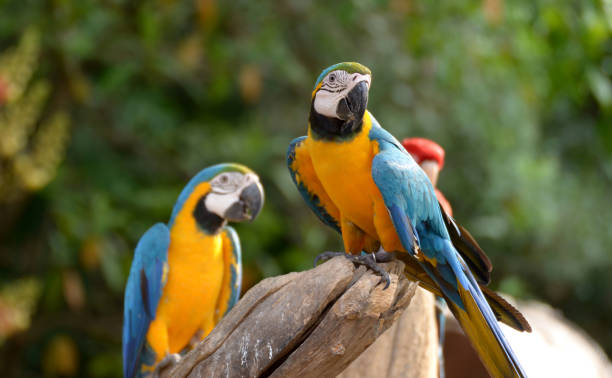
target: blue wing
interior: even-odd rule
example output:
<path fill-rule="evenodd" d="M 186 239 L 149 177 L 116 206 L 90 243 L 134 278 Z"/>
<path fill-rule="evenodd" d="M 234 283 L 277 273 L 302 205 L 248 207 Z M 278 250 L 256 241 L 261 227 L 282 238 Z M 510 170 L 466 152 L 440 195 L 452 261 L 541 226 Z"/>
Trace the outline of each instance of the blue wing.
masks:
<path fill-rule="evenodd" d="M 124 377 L 133 378 L 139 369 L 149 327 L 155 315 L 165 282 L 167 269 L 167 257 L 170 240 L 169 230 L 165 224 L 159 223 L 151 227 L 141 238 L 136 247 L 126 287 L 124 302 L 124 317 L 122 343 Z"/>
<path fill-rule="evenodd" d="M 292 141 L 288 149 L 287 156 L 287 163 L 292 179 L 306 203 L 321 221 L 341 234 L 339 223 L 339 211 L 326 193 L 315 172 L 309 154 L 304 145 L 307 136 L 302 136 Z"/>
<path fill-rule="evenodd" d="M 411 236 L 419 227 L 424 227 L 438 235 L 447 239 L 449 238 L 446 228 L 441 215 L 438 202 L 432 185 L 424 172 L 399 142 L 390 134 L 379 126 L 376 120 L 372 117 L 372 128 L 369 135 L 371 139 L 378 142 L 379 152 L 374 158 L 372 164 L 372 176 L 382 195 L 389 210 L 396 228 L 402 224 L 406 224 L 398 230 L 401 241 L 410 240 L 418 235 Z M 406 219 L 410 221 L 408 226 Z"/>
<path fill-rule="evenodd" d="M 241 253 L 241 247 L 238 235 L 232 227 L 226 226 L 223 231 L 224 240 L 223 243 L 225 265 L 225 269 L 222 290 L 220 294 L 218 313 L 220 315 L 216 322 L 229 311 L 238 302 L 241 291 L 242 276 Z"/>
<path fill-rule="evenodd" d="M 496 318 L 474 278 L 462 258 L 453 246 L 444 222 L 431 184 L 424 173 L 396 139 L 383 129 L 373 120 L 373 126 L 370 132 L 370 138 L 378 143 L 379 151 L 372 161 L 372 176 L 382 195 L 396 231 L 406 251 L 414 252 L 418 248 L 422 253 L 418 262 L 439 287 L 451 310 L 460 323 L 491 374 L 495 376 L 526 376 L 497 323 Z"/>

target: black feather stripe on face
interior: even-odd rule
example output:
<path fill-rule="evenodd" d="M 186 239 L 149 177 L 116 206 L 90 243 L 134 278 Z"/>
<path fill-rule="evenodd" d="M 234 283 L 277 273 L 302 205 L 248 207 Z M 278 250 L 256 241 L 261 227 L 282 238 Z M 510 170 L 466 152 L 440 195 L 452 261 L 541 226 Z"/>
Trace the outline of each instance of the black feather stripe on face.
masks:
<path fill-rule="evenodd" d="M 352 139 L 361 131 L 363 124 L 362 119 L 345 121 L 340 119 L 327 117 L 316 112 L 313 98 L 310 111 L 309 122 L 315 139 L 333 140 L 340 141 L 347 141 Z"/>
<path fill-rule="evenodd" d="M 193 215 L 197 223 L 202 230 L 208 234 L 214 235 L 218 233 L 225 224 L 225 219 L 207 210 L 205 203 L 205 200 L 208 194 L 206 194 L 199 199 L 193 212 Z"/>

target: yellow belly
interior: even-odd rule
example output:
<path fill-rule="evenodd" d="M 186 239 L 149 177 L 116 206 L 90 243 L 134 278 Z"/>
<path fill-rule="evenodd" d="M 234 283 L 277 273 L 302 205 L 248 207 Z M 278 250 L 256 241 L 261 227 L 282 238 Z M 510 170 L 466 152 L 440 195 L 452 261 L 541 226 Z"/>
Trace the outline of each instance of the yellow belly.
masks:
<path fill-rule="evenodd" d="M 365 112 L 362 131 L 351 140 L 346 142 L 330 142 L 314 139 L 311 134 L 306 140 L 307 146 L 314 170 L 323 187 L 340 212 L 340 219 L 342 226 L 342 235 L 346 252 L 359 253 L 363 249 L 370 251 L 376 250 L 380 244 L 387 251 L 405 251 L 395 230 L 381 194 L 372 177 L 371 168 L 373 158 L 378 152 L 378 143 L 369 139 L 369 133 L 372 127 L 372 122 L 370 114 Z M 351 222 L 349 226 L 345 225 L 345 221 Z"/>
<path fill-rule="evenodd" d="M 157 311 L 156 317 L 150 328 L 147 338 L 150 344 L 155 351 L 159 361 L 167 353 L 177 353 L 186 347 L 193 336 L 199 331 L 203 331 L 202 337 L 209 333 L 215 325 L 214 320 L 218 297 L 221 290 L 224 268 L 222 241 L 221 235 L 211 236 L 198 232 L 190 227 L 180 228 L 181 232 L 176 231 L 176 224 L 171 233 L 171 242 L 168 254 L 168 263 L 169 267 L 167 281 Z"/>
<path fill-rule="evenodd" d="M 315 171 L 325 190 L 341 212 L 341 216 L 348 220 L 372 237 L 377 238 L 377 235 L 373 220 L 374 210 L 374 203 L 378 200 L 382 201 L 382 197 L 371 176 L 371 164 L 376 148 L 368 136 L 371 125 L 369 113 L 365 113 L 363 131 L 350 141 L 341 143 L 316 140 L 311 136 L 307 139 L 308 147 Z"/>

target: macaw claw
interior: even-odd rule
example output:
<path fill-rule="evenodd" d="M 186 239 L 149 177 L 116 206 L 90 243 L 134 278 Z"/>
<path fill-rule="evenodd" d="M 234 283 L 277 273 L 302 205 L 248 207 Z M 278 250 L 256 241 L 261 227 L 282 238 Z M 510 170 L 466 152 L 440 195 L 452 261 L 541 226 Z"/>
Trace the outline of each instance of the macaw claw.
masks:
<path fill-rule="evenodd" d="M 355 255 L 349 254 L 342 252 L 335 252 L 327 251 L 320 254 L 315 258 L 314 264 L 315 268 L 320 260 L 328 260 L 337 256 L 343 256 L 352 262 L 356 265 L 361 265 L 365 266 L 379 275 L 385 283 L 383 290 L 387 289 L 390 284 L 390 278 L 389 273 L 380 267 L 379 262 L 390 262 L 394 256 L 390 253 L 382 250 L 374 253 Z"/>

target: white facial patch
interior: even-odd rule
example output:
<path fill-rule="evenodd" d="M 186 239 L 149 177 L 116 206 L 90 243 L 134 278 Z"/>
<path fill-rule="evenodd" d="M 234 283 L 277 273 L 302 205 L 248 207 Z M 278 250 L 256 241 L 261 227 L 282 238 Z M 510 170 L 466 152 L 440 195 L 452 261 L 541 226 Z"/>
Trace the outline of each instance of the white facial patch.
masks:
<path fill-rule="evenodd" d="M 336 93 L 323 90 L 319 90 L 315 96 L 314 107 L 316 112 L 324 116 L 332 118 L 337 118 L 337 106 L 341 99 L 345 97 L 348 91 L 343 90 L 340 92 Z"/>
<path fill-rule="evenodd" d="M 365 81 L 370 87 L 371 79 L 371 75 L 356 73 L 350 74 L 342 70 L 331 71 L 323 80 L 322 84 L 315 96 L 314 107 L 316 112 L 327 117 L 334 118 L 338 118 L 337 112 L 338 104 L 359 82 Z"/>
<path fill-rule="evenodd" d="M 219 216 L 219 217 L 223 217 L 225 213 L 235 202 L 239 201 L 240 192 L 236 191 L 231 193 L 223 194 L 212 192 L 208 194 L 205 198 L 205 205 L 207 210 Z"/>
<path fill-rule="evenodd" d="M 243 174 L 239 172 L 224 172 L 211 180 L 211 192 L 205 197 L 205 206 L 207 210 L 223 218 L 226 212 L 232 205 L 240 200 L 240 194 L 244 188 L 254 182 L 259 183 L 259 177 L 252 173 Z"/>

